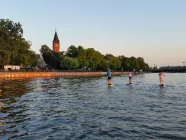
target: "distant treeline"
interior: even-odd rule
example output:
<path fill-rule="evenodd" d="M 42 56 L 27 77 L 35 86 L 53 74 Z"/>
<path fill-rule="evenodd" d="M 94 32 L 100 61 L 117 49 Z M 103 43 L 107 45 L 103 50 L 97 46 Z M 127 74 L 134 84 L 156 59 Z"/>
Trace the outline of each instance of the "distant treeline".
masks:
<path fill-rule="evenodd" d="M 81 69 L 100 70 L 105 71 L 109 68 L 114 71 L 118 70 L 123 71 L 130 71 L 137 70 L 135 71 L 141 70 L 145 71 L 149 69 L 149 65 L 146 63 L 142 57 L 129 57 L 129 58 L 122 55 L 117 57 L 112 55 L 113 54 L 108 54 L 104 55 L 97 51 L 92 48 L 83 49 L 85 48 L 81 46 L 75 47 L 77 46 L 72 45 L 68 48 L 68 52 L 64 55 L 60 53 L 55 52 L 52 50 L 46 45 L 42 45 L 40 51 L 44 59 L 48 66 L 52 67 L 52 68 L 65 70 L 74 69 Z"/>
<path fill-rule="evenodd" d="M 175 67 L 171 66 L 167 66 L 165 67 L 161 67 L 158 69 L 153 69 L 149 71 L 154 72 L 162 72 L 160 71 L 167 72 L 186 72 L 186 66 L 173 66 Z"/>

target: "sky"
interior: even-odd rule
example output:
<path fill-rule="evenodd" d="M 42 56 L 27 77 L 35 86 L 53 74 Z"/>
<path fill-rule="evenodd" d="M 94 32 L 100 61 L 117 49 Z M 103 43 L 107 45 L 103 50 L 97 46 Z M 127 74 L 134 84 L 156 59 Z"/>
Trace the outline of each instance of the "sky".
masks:
<path fill-rule="evenodd" d="M 116 56 L 123 55 L 127 57 L 143 57 L 145 61 L 151 67 L 155 65 L 159 67 L 162 66 L 182 66 L 186 60 L 186 0 L 29 0 L 0 0 L 0 18 L 9 19 L 15 22 L 20 22 L 24 31 L 23 36 L 25 39 L 31 41 L 32 44 L 31 49 L 37 53 L 39 53 L 40 46 L 45 44 L 52 49 L 52 42 L 54 37 L 55 29 L 56 29 L 60 42 L 60 51 L 66 51 L 70 45 L 81 46 L 85 48 L 93 48 L 103 54 L 112 54 Z"/>

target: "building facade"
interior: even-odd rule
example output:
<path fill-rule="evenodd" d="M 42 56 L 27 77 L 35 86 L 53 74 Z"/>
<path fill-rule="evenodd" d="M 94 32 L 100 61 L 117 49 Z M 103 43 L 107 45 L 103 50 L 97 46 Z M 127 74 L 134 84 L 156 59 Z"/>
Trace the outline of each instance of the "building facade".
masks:
<path fill-rule="evenodd" d="M 60 52 L 60 42 L 58 38 L 57 32 L 55 30 L 55 33 L 53 41 L 53 51 L 58 52 Z"/>

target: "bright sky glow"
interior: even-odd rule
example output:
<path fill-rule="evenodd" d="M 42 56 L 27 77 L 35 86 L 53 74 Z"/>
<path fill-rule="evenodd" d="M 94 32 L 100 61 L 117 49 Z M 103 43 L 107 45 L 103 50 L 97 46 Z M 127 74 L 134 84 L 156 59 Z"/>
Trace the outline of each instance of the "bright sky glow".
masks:
<path fill-rule="evenodd" d="M 24 32 L 24 37 L 32 42 L 31 49 L 38 53 L 41 45 L 46 44 L 52 49 L 52 41 L 54 36 L 55 28 L 56 28 L 61 45 L 61 51 L 67 50 L 70 45 L 74 45 L 76 46 L 81 45 L 85 48 L 94 48 L 104 54 L 110 53 L 116 56 L 121 55 L 129 57 L 133 56 L 138 57 L 143 57 L 150 66 L 165 66 L 169 65 L 173 66 L 178 65 L 183 65 L 182 62 L 186 61 L 186 0 L 29 0 L 0 0 L 0 17 L 9 19 L 22 24 Z"/>

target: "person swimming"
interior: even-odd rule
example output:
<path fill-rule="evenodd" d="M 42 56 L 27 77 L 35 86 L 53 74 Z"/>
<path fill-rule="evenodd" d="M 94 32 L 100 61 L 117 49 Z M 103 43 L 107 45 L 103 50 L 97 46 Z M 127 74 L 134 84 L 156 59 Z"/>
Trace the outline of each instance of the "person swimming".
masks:
<path fill-rule="evenodd" d="M 130 72 L 126 75 L 129 77 L 129 84 L 132 84 L 132 75 L 133 77 L 132 72 Z"/>
<path fill-rule="evenodd" d="M 165 75 L 164 72 L 160 72 L 159 74 L 160 86 L 163 86 L 164 84 L 164 79 Z"/>
<path fill-rule="evenodd" d="M 112 84 L 111 76 L 112 72 L 111 74 L 110 69 L 108 69 L 107 76 L 108 84 L 112 85 L 110 84 Z"/>

